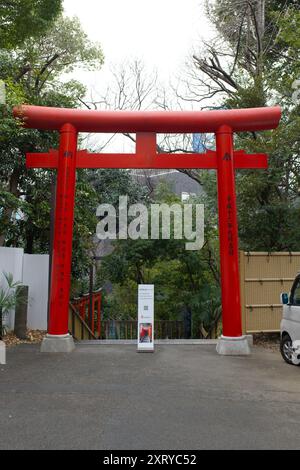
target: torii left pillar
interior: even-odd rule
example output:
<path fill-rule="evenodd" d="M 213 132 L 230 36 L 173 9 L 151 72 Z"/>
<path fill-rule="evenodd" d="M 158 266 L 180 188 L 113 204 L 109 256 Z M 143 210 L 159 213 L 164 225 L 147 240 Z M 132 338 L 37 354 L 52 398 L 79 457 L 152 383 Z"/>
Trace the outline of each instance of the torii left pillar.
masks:
<path fill-rule="evenodd" d="M 60 139 L 57 175 L 56 205 L 55 212 L 54 241 L 53 247 L 51 277 L 50 303 L 48 333 L 42 343 L 41 352 L 71 352 L 75 347 L 73 338 L 68 332 L 68 315 L 64 314 L 69 310 L 69 297 L 71 273 L 72 245 L 72 238 L 74 215 L 76 172 L 77 130 L 70 124 L 64 124 L 60 130 Z"/>

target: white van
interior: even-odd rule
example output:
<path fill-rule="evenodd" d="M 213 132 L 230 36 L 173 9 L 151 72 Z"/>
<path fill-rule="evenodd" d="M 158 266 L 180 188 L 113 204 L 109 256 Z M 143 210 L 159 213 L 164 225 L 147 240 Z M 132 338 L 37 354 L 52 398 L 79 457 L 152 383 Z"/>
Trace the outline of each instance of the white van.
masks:
<path fill-rule="evenodd" d="M 281 337 L 280 348 L 283 359 L 289 364 L 295 364 L 295 359 L 293 362 L 293 356 L 295 352 L 293 346 L 293 342 L 300 340 L 300 273 L 298 273 L 294 281 L 290 294 L 284 293 L 281 294 L 281 301 L 283 305 L 283 317 L 281 323 Z M 300 359 L 298 356 L 297 359 Z"/>

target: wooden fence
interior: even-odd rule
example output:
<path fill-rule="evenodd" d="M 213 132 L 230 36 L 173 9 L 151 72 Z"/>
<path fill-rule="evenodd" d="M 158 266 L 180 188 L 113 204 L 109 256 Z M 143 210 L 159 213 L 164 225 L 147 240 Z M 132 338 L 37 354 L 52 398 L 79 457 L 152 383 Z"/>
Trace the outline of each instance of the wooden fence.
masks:
<path fill-rule="evenodd" d="M 294 279 L 296 275 L 300 270 L 300 252 L 276 252 L 272 253 L 262 252 L 246 252 L 240 251 L 240 258 L 241 299 L 242 307 L 243 333 L 274 332 L 280 331 L 280 323 L 282 315 L 282 306 L 280 302 L 280 293 L 290 291 Z"/>

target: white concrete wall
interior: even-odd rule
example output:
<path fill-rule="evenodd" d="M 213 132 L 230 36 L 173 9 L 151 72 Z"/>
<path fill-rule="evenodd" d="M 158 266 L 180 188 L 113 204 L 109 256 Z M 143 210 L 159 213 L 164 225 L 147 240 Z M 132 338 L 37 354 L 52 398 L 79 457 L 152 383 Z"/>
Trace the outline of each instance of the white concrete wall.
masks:
<path fill-rule="evenodd" d="M 20 282 L 29 287 L 29 299 L 27 324 L 28 328 L 46 330 L 47 328 L 48 289 L 48 279 L 49 259 L 49 255 L 32 255 L 24 254 L 24 249 L 0 247 L 0 287 L 4 283 L 3 272 L 12 273 L 14 280 Z M 7 324 L 10 329 L 14 329 L 14 312 L 11 312 Z"/>
<path fill-rule="evenodd" d="M 27 323 L 29 329 L 34 329 L 47 330 L 47 317 L 48 295 L 48 283 L 49 261 L 49 255 L 34 255 L 24 254 L 23 261 L 23 284 L 29 286 L 29 299 Z"/>
<path fill-rule="evenodd" d="M 6 287 L 5 280 L 2 272 L 11 273 L 15 282 L 22 282 L 23 276 L 23 260 L 24 250 L 17 248 L 12 248 L 0 247 L 0 286 Z M 8 318 L 5 322 L 9 329 L 14 329 L 14 311 L 12 311 Z"/>

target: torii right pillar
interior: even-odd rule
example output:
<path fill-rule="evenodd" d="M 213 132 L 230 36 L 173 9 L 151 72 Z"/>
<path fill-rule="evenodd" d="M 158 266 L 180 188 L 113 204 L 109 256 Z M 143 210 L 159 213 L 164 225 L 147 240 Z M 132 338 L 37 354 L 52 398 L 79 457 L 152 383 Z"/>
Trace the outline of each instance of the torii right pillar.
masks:
<path fill-rule="evenodd" d="M 220 258 L 221 280 L 222 308 L 222 315 L 223 333 L 218 342 L 217 349 L 218 353 L 224 355 L 246 355 L 250 354 L 250 348 L 248 342 L 247 337 L 242 335 L 241 303 L 240 296 L 239 262 L 238 255 L 238 231 L 235 183 L 234 153 L 233 144 L 233 134 L 232 129 L 228 126 L 224 125 L 219 128 L 216 134 L 217 173 L 219 221 Z"/>

